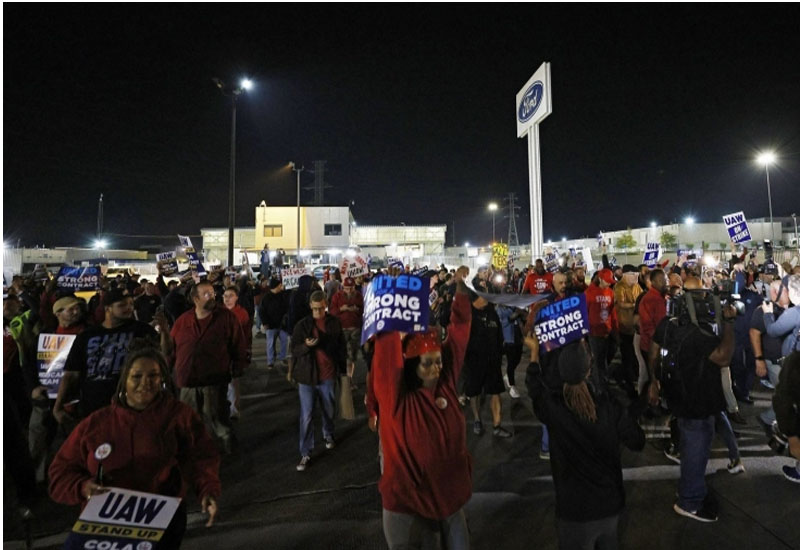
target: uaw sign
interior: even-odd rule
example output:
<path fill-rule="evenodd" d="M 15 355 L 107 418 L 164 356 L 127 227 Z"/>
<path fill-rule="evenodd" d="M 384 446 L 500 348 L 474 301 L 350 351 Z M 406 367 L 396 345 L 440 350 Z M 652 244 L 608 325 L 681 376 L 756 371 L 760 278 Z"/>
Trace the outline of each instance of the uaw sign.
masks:
<path fill-rule="evenodd" d="M 727 215 L 722 217 L 725 224 L 732 243 L 736 244 L 752 240 L 743 211 L 741 211 Z"/>
<path fill-rule="evenodd" d="M 508 266 L 508 261 L 509 251 L 508 244 L 502 243 L 494 243 L 492 246 L 492 266 L 498 270 L 505 270 Z"/>
<path fill-rule="evenodd" d="M 361 254 L 356 254 L 351 257 L 345 255 L 340 266 L 340 272 L 343 278 L 346 277 L 350 277 L 355 278 L 369 274 L 369 265 L 366 259 Z"/>
<path fill-rule="evenodd" d="M 65 266 L 60 268 L 56 278 L 58 289 L 72 291 L 96 290 L 100 288 L 101 272 L 99 266 L 77 267 L 71 267 Z"/>
<path fill-rule="evenodd" d="M 569 343 L 578 340 L 589 333 L 588 312 L 585 294 L 579 294 L 551 303 L 539 311 L 534 326 L 535 332 L 541 347 L 546 353 Z"/>
<path fill-rule="evenodd" d="M 159 543 L 182 499 L 118 488 L 110 488 L 108 492 L 93 496 L 87 503 L 65 544 L 64 549 L 147 550 L 160 549 Z"/>
<path fill-rule="evenodd" d="M 364 308 L 361 341 L 362 345 L 377 333 L 392 331 L 419 332 L 427 330 L 430 306 L 429 302 L 430 284 L 428 279 L 410 275 L 402 275 L 395 277 L 382 275 L 375 278 L 367 287 L 364 297 Z"/>
<path fill-rule="evenodd" d="M 657 263 L 660 253 L 660 244 L 648 242 L 646 245 L 645 251 L 643 257 L 642 263 L 648 267 L 652 269 L 656 267 Z"/>
<path fill-rule="evenodd" d="M 44 333 L 39 335 L 36 360 L 40 384 L 46 387 L 49 399 L 57 398 L 58 389 L 63 373 L 63 369 L 65 362 L 76 336 L 72 335 L 50 334 Z"/>
<path fill-rule="evenodd" d="M 164 276 L 171 276 L 176 274 L 179 270 L 175 251 L 170 252 L 156 254 L 157 262 L 157 267 L 160 273 Z"/>

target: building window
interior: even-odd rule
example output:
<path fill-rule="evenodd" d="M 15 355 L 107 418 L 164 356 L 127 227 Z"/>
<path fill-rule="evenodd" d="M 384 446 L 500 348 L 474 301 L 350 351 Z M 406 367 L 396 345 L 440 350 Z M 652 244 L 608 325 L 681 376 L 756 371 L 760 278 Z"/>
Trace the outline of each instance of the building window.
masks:
<path fill-rule="evenodd" d="M 283 232 L 282 225 L 264 225 L 263 232 L 263 237 L 283 237 Z"/>
<path fill-rule="evenodd" d="M 324 224 L 324 236 L 342 236 L 342 224 Z"/>

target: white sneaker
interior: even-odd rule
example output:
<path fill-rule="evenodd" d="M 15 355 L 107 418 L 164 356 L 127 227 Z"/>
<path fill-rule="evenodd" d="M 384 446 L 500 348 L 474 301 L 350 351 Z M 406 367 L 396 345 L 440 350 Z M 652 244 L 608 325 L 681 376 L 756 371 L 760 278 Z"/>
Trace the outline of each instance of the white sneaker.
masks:
<path fill-rule="evenodd" d="M 513 399 L 517 399 L 521 397 L 521 395 L 517 389 L 513 384 L 509 389 L 509 393 L 510 395 Z"/>
<path fill-rule="evenodd" d="M 301 472 L 305 470 L 307 466 L 310 461 L 310 457 L 308 456 L 302 456 L 301 460 L 297 466 L 296 467 L 297 471 Z"/>
<path fill-rule="evenodd" d="M 502 376 L 505 386 L 508 388 L 510 386 L 509 379 L 507 374 L 505 374 Z"/>

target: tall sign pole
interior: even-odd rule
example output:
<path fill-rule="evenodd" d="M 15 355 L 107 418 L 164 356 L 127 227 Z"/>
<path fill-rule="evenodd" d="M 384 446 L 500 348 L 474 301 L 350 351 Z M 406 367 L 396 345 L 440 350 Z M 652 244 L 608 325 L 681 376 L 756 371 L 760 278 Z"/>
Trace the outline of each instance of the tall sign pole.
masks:
<path fill-rule="evenodd" d="M 544 62 L 516 95 L 517 138 L 528 137 L 529 180 L 531 225 L 531 246 L 532 262 L 543 254 L 542 210 L 541 189 L 541 176 L 539 138 L 539 124 L 552 112 L 552 97 L 550 85 L 550 63 Z"/>

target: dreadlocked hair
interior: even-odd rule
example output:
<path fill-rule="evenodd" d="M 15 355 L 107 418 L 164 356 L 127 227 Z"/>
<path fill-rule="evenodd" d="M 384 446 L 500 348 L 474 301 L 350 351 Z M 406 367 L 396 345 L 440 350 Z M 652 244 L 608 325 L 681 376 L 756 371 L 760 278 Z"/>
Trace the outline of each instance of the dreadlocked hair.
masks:
<path fill-rule="evenodd" d="M 589 391 L 585 381 L 573 385 L 565 383 L 563 386 L 563 395 L 568 409 L 582 419 L 593 423 L 597 421 L 597 416 L 595 403 Z"/>

